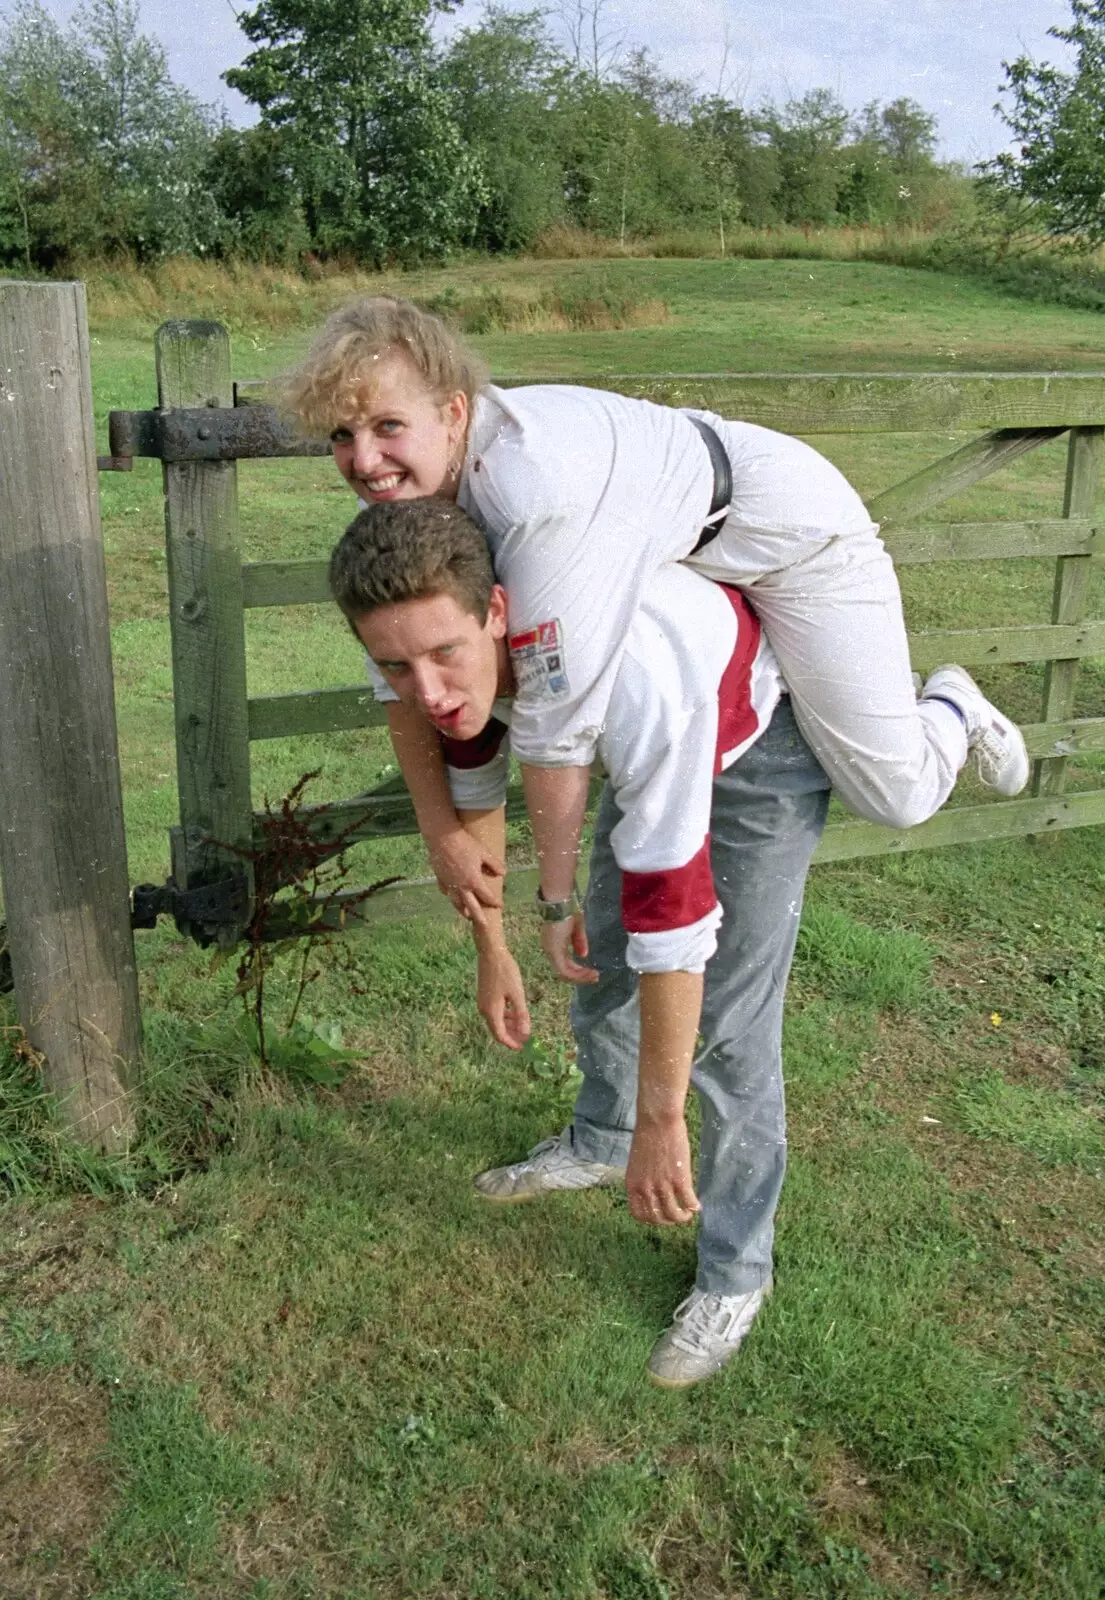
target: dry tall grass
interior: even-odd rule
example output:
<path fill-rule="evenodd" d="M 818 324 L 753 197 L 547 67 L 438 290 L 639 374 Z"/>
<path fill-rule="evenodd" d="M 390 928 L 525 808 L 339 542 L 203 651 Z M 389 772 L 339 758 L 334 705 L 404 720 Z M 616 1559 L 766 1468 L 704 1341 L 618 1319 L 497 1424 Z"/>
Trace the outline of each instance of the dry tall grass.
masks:
<path fill-rule="evenodd" d="M 599 272 L 573 272 L 561 281 L 540 268 L 537 281 L 526 282 L 517 262 L 482 260 L 466 265 L 453 275 L 440 269 L 411 273 L 362 271 L 347 263 L 309 264 L 304 271 L 242 262 L 214 263 L 188 258 L 175 258 L 146 267 L 115 263 L 89 263 L 81 274 L 87 283 L 91 326 L 146 330 L 163 316 L 215 318 L 231 327 L 273 332 L 316 324 L 337 305 L 358 294 L 392 293 L 410 298 L 443 316 L 465 333 L 594 331 L 663 325 L 671 319 L 667 305 L 655 295 L 642 295 Z"/>
<path fill-rule="evenodd" d="M 663 325 L 671 319 L 667 304 L 601 267 L 602 262 L 664 258 L 703 259 L 801 259 L 875 263 L 973 273 L 1029 298 L 1105 308 L 1105 250 L 1075 258 L 1061 245 L 1047 240 L 1007 255 L 978 238 L 916 227 L 853 228 L 781 227 L 766 229 L 735 228 L 726 234 L 724 253 L 717 233 L 678 231 L 623 242 L 560 224 L 539 238 L 528 260 L 478 257 L 414 271 L 366 271 L 347 261 L 306 261 L 299 269 L 244 262 L 214 262 L 184 257 L 144 266 L 114 262 L 89 262 L 74 272 L 87 282 L 91 326 L 145 336 L 164 316 L 216 318 L 238 332 L 272 333 L 315 325 L 335 306 L 357 294 L 394 293 L 432 307 L 467 333 L 593 331 Z"/>
<path fill-rule="evenodd" d="M 557 224 L 545 231 L 533 245 L 534 258 L 547 260 L 674 257 L 718 259 L 725 257 L 756 259 L 799 258 L 842 260 L 886 260 L 895 252 L 918 252 L 928 250 L 940 235 L 940 231 L 918 226 L 852 227 L 782 226 L 759 229 L 736 226 L 725 231 L 724 242 L 716 230 L 670 230 L 656 235 L 620 241 L 565 224 Z"/>

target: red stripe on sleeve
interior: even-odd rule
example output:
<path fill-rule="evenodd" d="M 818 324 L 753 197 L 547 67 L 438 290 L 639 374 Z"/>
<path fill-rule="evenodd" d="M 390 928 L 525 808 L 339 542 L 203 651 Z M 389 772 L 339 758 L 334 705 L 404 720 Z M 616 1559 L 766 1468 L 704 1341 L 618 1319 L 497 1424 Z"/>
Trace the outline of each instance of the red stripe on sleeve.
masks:
<path fill-rule="evenodd" d="M 504 738 L 508 731 L 507 726 L 492 716 L 479 734 L 468 740 L 455 739 L 439 734 L 445 762 L 451 767 L 461 770 L 472 770 L 489 764 L 497 754 Z"/>
<path fill-rule="evenodd" d="M 751 700 L 751 683 L 752 667 L 761 642 L 761 624 L 741 591 L 719 582 L 718 587 L 730 602 L 736 615 L 737 625 L 737 638 L 734 652 L 721 677 L 718 692 L 718 730 L 714 772 L 720 773 L 723 755 L 736 749 L 758 731 L 758 719 Z"/>
<path fill-rule="evenodd" d="M 622 872 L 622 925 L 628 933 L 663 932 L 692 925 L 711 912 L 717 904 L 710 862 L 710 841 L 708 835 L 700 850 L 682 867 L 654 872 Z"/>

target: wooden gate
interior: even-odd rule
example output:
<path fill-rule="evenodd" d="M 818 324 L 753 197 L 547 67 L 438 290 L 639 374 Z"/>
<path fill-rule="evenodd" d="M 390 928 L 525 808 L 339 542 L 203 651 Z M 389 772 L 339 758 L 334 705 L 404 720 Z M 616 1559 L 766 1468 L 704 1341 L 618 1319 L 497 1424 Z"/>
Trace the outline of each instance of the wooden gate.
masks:
<path fill-rule="evenodd" d="M 896 564 L 1050 557 L 1057 563 L 1050 623 L 910 633 L 912 663 L 922 673 L 947 660 L 969 667 L 1000 663 L 1046 662 L 1041 719 L 1023 729 L 1035 766 L 1029 797 L 947 809 L 922 826 L 900 832 L 853 819 L 828 825 L 814 860 L 830 861 L 1105 823 L 1105 788 L 1065 793 L 1068 758 L 1082 752 L 1105 752 L 1105 715 L 1073 720 L 1075 684 L 1082 658 L 1105 655 L 1105 621 L 1087 617 L 1090 568 L 1105 558 L 1105 538 L 1093 516 L 1105 435 L 1105 375 L 921 374 L 917 375 L 800 375 L 588 376 L 580 381 L 669 404 L 704 408 L 801 436 L 853 433 L 972 433 L 966 444 L 867 501 Z M 245 678 L 244 609 L 327 602 L 327 562 L 316 559 L 243 564 L 237 545 L 237 459 L 327 454 L 325 442 L 299 439 L 264 399 L 263 385 L 231 382 L 229 335 L 214 322 L 169 322 L 156 335 L 159 411 L 111 413 L 111 456 L 155 455 L 164 461 L 167 551 L 181 822 L 172 839 L 173 876 L 179 889 L 218 888 L 260 841 L 260 815 L 251 808 L 249 744 L 254 740 L 372 726 L 387 720 L 365 684 L 293 694 L 250 696 Z M 1066 485 L 1061 513 L 1048 520 L 952 523 L 927 521 L 934 509 L 1038 445 L 1069 433 Z M 394 781 L 371 793 L 312 810 L 311 827 L 318 839 L 376 840 L 418 831 L 407 791 Z M 375 895 L 359 909 L 371 921 L 451 910 L 430 880 L 418 880 Z M 223 940 L 243 912 L 214 893 L 210 927 L 221 921 Z M 510 874 L 510 898 L 532 893 L 536 873 L 531 869 Z M 520 788 L 511 789 L 508 814 L 523 815 Z M 501 384 L 572 381 L 528 376 Z"/>

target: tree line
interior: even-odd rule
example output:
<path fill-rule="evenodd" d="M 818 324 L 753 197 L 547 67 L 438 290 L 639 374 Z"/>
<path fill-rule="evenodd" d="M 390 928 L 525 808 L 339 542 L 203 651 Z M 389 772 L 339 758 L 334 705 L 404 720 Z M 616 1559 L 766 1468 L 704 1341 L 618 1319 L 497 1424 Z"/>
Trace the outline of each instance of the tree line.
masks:
<path fill-rule="evenodd" d="M 711 231 L 723 251 L 734 226 L 945 223 L 971 187 L 964 173 L 937 161 L 935 119 L 906 96 L 850 112 L 827 89 L 749 111 L 728 96 L 668 75 L 645 49 L 616 52 L 602 32 L 603 0 L 560 0 L 563 39 L 554 35 L 548 12 L 489 8 L 478 22 L 437 43 L 432 23 L 460 0 L 261 0 L 238 19 L 253 49 L 223 77 L 258 110 L 257 125 L 241 130 L 173 82 L 161 47 L 141 32 L 136 0 L 90 0 L 63 29 L 36 0 L 18 0 L 0 30 L 0 261 L 48 270 L 82 258 L 124 255 L 147 261 L 175 253 L 289 262 L 312 254 L 378 265 L 439 257 L 459 249 L 509 252 L 530 247 L 553 227 L 567 225 L 625 241 L 680 230 Z M 1005 118 L 1025 141 L 1020 152 L 990 164 L 983 181 L 1013 215 L 1043 215 L 1032 185 L 1053 123 L 1074 94 L 1085 126 L 1085 101 L 1102 88 L 1092 75 L 1048 78 L 1044 98 L 1030 62 L 1005 67 L 1013 103 Z M 1105 38 L 1105 0 L 1072 0 L 1082 38 Z M 1098 209 L 1105 181 L 1097 150 Z M 1055 211 L 1055 176 L 1045 198 Z"/>

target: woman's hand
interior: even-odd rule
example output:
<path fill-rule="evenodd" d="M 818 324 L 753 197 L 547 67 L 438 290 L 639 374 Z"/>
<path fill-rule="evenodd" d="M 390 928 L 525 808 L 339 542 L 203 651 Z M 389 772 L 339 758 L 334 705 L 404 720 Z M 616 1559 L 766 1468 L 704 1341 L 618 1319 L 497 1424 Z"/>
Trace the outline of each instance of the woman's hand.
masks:
<path fill-rule="evenodd" d="M 598 981 L 599 974 L 594 968 L 578 964 L 588 955 L 588 944 L 582 911 L 576 911 L 572 917 L 556 922 L 541 922 L 541 941 L 544 952 L 557 976 L 564 981 L 576 984 L 590 984 Z"/>
<path fill-rule="evenodd" d="M 630 1213 L 640 1223 L 658 1225 L 690 1223 L 701 1208 L 694 1189 L 689 1142 L 685 1119 L 681 1116 L 653 1121 L 638 1121 L 632 1142 L 626 1173 L 626 1188 Z"/>
<path fill-rule="evenodd" d="M 521 1049 L 529 1038 L 531 1027 L 522 978 L 516 962 L 504 944 L 491 949 L 479 948 L 477 988 L 478 1008 L 490 1032 L 497 1042 L 511 1049 Z"/>
<path fill-rule="evenodd" d="M 506 872 L 501 860 L 463 828 L 457 828 L 426 841 L 432 868 L 441 892 L 447 895 L 460 914 L 470 920 L 473 900 L 479 905 L 501 910 L 503 902 L 503 879 Z"/>

